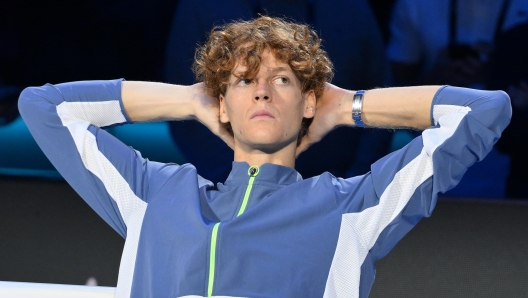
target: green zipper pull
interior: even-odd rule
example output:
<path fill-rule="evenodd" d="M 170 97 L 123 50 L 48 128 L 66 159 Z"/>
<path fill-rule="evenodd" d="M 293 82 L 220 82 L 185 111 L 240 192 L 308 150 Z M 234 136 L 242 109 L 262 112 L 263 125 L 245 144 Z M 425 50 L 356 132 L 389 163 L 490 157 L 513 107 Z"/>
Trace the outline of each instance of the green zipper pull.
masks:
<path fill-rule="evenodd" d="M 260 170 L 258 166 L 251 166 L 248 170 L 249 181 L 246 190 L 241 207 L 237 215 L 237 217 L 241 215 L 245 210 L 246 209 L 249 198 L 253 184 L 254 180 L 259 173 L 259 169 Z"/>
<path fill-rule="evenodd" d="M 259 173 L 259 167 L 257 166 L 251 166 L 248 170 L 248 176 L 252 177 L 252 178 L 256 177 Z"/>

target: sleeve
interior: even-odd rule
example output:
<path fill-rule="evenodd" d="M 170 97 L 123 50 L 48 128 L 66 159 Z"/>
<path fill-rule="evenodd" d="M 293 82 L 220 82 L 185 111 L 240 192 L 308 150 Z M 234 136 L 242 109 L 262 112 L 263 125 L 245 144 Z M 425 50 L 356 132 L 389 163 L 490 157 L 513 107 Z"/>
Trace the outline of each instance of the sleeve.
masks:
<path fill-rule="evenodd" d="M 121 79 L 113 81 L 85 81 L 26 88 L 20 95 L 19 104 L 20 113 L 33 136 L 45 154 L 65 179 L 96 212 L 122 236 L 126 238 L 127 224 L 138 212 L 144 212 L 149 199 L 160 188 L 163 179 L 152 179 L 151 176 L 163 173 L 166 177 L 169 165 L 147 161 L 139 153 L 126 145 L 99 127 L 124 124 L 131 122 L 124 110 L 121 98 Z M 178 166 L 172 166 L 171 171 L 177 171 Z"/>
<path fill-rule="evenodd" d="M 411 230 L 421 218 L 430 216 L 435 206 L 438 193 L 443 193 L 457 185 L 468 168 L 474 163 L 483 159 L 490 151 L 510 121 L 511 115 L 511 107 L 508 96 L 503 91 L 486 91 L 452 87 L 442 87 L 435 95 L 431 110 L 432 125 L 416 138 L 403 148 L 388 155 L 372 165 L 371 172 L 365 175 L 348 179 L 333 179 L 333 185 L 339 205 L 343 213 L 343 223 L 355 236 L 353 237 L 364 253 L 369 253 L 374 261 L 387 254 L 405 234 Z"/>
<path fill-rule="evenodd" d="M 422 55 L 422 47 L 418 31 L 419 29 L 416 23 L 418 18 L 416 9 L 417 5 L 412 1 L 402 0 L 398 0 L 395 4 L 389 24 L 390 33 L 390 37 L 387 49 L 387 56 L 390 61 L 404 63 L 419 63 Z"/>

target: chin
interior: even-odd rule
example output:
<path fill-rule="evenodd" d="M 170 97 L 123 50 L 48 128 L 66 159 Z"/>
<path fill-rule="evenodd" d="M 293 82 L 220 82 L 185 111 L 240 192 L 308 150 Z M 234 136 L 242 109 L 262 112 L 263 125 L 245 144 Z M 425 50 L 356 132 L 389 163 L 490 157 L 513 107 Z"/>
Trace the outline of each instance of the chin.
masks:
<path fill-rule="evenodd" d="M 297 143 L 297 139 L 291 139 L 283 140 L 285 139 L 267 138 L 262 138 L 260 139 L 252 140 L 252 142 L 250 142 L 250 147 L 257 150 L 261 151 L 267 154 L 270 154 L 275 153 L 283 149 L 293 143 L 295 144 Z"/>
<path fill-rule="evenodd" d="M 252 144 L 252 148 L 255 150 L 257 150 L 267 154 L 272 154 L 277 152 L 281 150 L 284 147 L 274 143 L 259 143 L 257 144 Z"/>
<path fill-rule="evenodd" d="M 246 130 L 243 134 L 239 135 L 240 136 L 239 140 L 244 143 L 250 148 L 269 154 L 279 151 L 292 144 L 292 143 L 297 144 L 297 140 L 298 134 L 296 134 L 292 131 L 287 133 L 290 137 L 285 136 L 285 132 L 276 130 L 269 127 L 254 127 L 250 130 Z M 250 137 L 243 137 L 248 136 Z"/>

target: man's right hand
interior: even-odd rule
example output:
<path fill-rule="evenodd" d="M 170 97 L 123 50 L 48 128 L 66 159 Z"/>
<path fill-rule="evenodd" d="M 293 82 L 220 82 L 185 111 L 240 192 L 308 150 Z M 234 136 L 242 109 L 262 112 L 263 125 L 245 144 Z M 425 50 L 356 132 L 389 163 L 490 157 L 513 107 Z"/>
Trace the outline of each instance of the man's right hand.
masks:
<path fill-rule="evenodd" d="M 198 83 L 187 87 L 191 90 L 193 105 L 194 103 L 194 117 L 212 132 L 223 140 L 230 148 L 234 149 L 234 137 L 226 128 L 225 124 L 220 122 L 219 113 L 219 99 L 211 97 L 207 94 L 203 83 Z"/>

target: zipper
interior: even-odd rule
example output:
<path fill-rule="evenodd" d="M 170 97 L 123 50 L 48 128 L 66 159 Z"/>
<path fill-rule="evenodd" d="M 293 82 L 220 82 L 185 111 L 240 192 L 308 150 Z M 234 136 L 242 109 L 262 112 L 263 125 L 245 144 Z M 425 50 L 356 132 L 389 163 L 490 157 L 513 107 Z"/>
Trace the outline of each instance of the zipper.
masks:
<path fill-rule="evenodd" d="M 207 297 L 211 298 L 213 290 L 214 284 L 215 269 L 216 257 L 216 251 L 218 231 L 220 222 L 213 224 L 211 232 L 211 236 L 209 256 L 209 273 L 207 289 Z M 253 185 L 254 180 L 259 173 L 259 166 L 251 166 L 248 170 L 248 176 L 250 177 L 248 183 L 241 206 L 237 215 L 237 217 L 244 213 L 247 206 Z"/>
<path fill-rule="evenodd" d="M 210 298 L 212 297 L 213 286 L 214 282 L 215 266 L 216 250 L 216 246 L 218 230 L 220 223 L 220 222 L 216 223 L 215 223 L 212 229 L 211 234 L 210 252 L 209 263 L 209 275 L 208 284 L 207 297 Z"/>
<path fill-rule="evenodd" d="M 237 217 L 244 213 L 245 209 L 246 209 L 249 198 L 253 185 L 253 183 L 256 177 L 259 173 L 259 167 L 257 166 L 251 166 L 248 170 L 248 176 L 250 177 L 248 183 L 243 200 L 241 206 L 237 215 Z"/>

